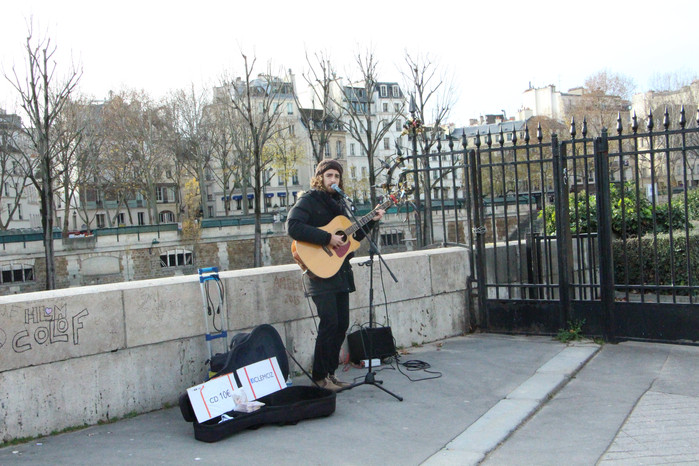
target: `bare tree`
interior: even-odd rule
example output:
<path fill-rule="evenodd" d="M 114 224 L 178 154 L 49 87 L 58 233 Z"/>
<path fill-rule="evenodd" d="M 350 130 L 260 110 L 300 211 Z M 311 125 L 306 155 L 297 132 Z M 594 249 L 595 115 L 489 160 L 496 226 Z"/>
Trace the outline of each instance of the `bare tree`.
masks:
<path fill-rule="evenodd" d="M 28 175 L 37 190 L 40 199 L 46 269 L 46 289 L 50 290 L 55 288 L 55 273 L 53 231 L 54 193 L 56 179 L 62 175 L 61 168 L 57 163 L 59 135 L 55 133 L 57 120 L 78 84 L 82 73 L 73 66 L 64 80 L 60 83 L 56 82 L 57 65 L 53 58 L 57 48 L 52 45 L 50 39 L 34 39 L 32 29 L 30 25 L 25 48 L 27 54 L 26 75 L 23 81 L 13 67 L 14 79 L 7 78 L 20 95 L 20 105 L 28 117 L 29 127 L 24 129 L 33 147 L 32 153 L 23 153 L 26 165 L 32 169 Z"/>
<path fill-rule="evenodd" d="M 233 135 L 229 128 L 231 111 L 231 107 L 227 100 L 215 99 L 213 104 L 206 109 L 206 119 L 210 134 L 211 146 L 211 161 L 217 167 L 213 171 L 213 175 L 222 190 L 224 202 L 224 208 L 225 216 L 228 216 L 231 209 L 231 193 L 234 187 L 234 147 L 232 139 Z"/>
<path fill-rule="evenodd" d="M 278 124 L 282 111 L 282 104 L 285 99 L 292 99 L 293 88 L 290 82 L 283 81 L 278 76 L 273 76 L 269 67 L 266 73 L 260 74 L 256 79 L 253 75 L 256 59 L 249 60 L 245 54 L 241 54 L 243 59 L 245 72 L 244 77 L 228 83 L 224 86 L 230 90 L 230 99 L 234 110 L 246 125 L 246 132 L 249 139 L 249 152 L 253 161 L 252 173 L 253 178 L 255 228 L 254 251 L 254 267 L 262 266 L 261 217 L 262 210 L 260 201 L 263 191 L 263 174 L 272 160 L 264 157 L 264 147 L 273 136 L 282 129 Z M 244 147 L 239 147 L 239 152 L 243 152 Z"/>
<path fill-rule="evenodd" d="M 690 72 L 686 70 L 681 70 L 681 71 L 662 73 L 656 73 L 652 75 L 649 81 L 649 88 L 657 92 L 675 91 L 690 84 L 699 78 L 696 73 Z"/>
<path fill-rule="evenodd" d="M 423 223 L 420 241 L 422 247 L 433 242 L 432 217 L 432 189 L 438 184 L 439 179 L 432 180 L 430 169 L 430 155 L 433 149 L 444 136 L 446 120 L 455 102 L 455 93 L 451 81 L 428 56 L 412 56 L 406 52 L 405 60 L 408 72 L 404 74 L 408 83 L 408 87 L 414 90 L 410 108 L 412 121 L 420 121 L 421 131 L 414 134 L 418 149 L 422 156 L 417 158 L 414 162 L 422 168 L 420 184 L 424 186 L 425 214 L 422 219 Z"/>
<path fill-rule="evenodd" d="M 63 237 L 67 237 L 70 228 L 69 223 L 71 211 L 77 216 L 78 210 L 77 198 L 80 187 L 93 178 L 97 171 L 97 155 L 101 139 L 98 125 L 96 109 L 83 99 L 70 99 L 57 121 L 56 128 L 58 129 L 57 160 L 61 175 L 57 182 L 56 188 L 62 201 L 62 207 L 55 212 L 57 217 L 61 216 L 62 220 L 61 226 Z M 88 216 L 81 213 L 81 219 L 85 219 L 85 223 L 89 225 Z"/>
<path fill-rule="evenodd" d="M 377 62 L 373 52 L 368 50 L 364 52 L 358 52 L 355 58 L 360 77 L 357 81 L 350 81 L 347 85 L 342 87 L 340 96 L 334 95 L 332 100 L 336 106 L 344 108 L 344 117 L 342 121 L 342 126 L 359 145 L 367 157 L 370 195 L 371 204 L 376 205 L 376 183 L 375 156 L 384 137 L 391 129 L 397 119 L 401 116 L 400 112 L 394 112 L 390 118 L 378 122 L 377 111 L 375 107 L 374 94 L 377 90 L 378 79 L 377 72 Z"/>
<path fill-rule="evenodd" d="M 266 150 L 270 153 L 266 156 L 272 160 L 271 166 L 279 177 L 283 180 L 285 189 L 285 199 L 289 200 L 289 183 L 298 172 L 298 168 L 303 162 L 305 154 L 300 139 L 290 133 L 280 132 L 271 138 Z"/>
<path fill-rule="evenodd" d="M 297 107 L 300 112 L 300 118 L 308 134 L 315 163 L 319 163 L 324 157 L 324 151 L 333 133 L 339 130 L 339 122 L 343 116 L 343 106 L 334 104 L 333 97 L 333 91 L 338 81 L 337 75 L 327 54 L 322 52 L 316 53 L 313 61 L 306 51 L 306 60 L 309 66 L 308 70 L 302 74 L 304 80 L 311 94 L 310 99 L 311 109 L 302 108 L 297 88 L 293 94 Z"/>
<path fill-rule="evenodd" d="M 184 167 L 198 182 L 198 191 L 200 198 L 200 211 L 204 218 L 208 217 L 207 200 L 208 192 L 206 183 L 207 175 L 206 170 L 210 171 L 213 151 L 211 134 L 212 130 L 210 122 L 207 116 L 207 108 L 211 105 L 204 91 L 196 92 L 193 85 L 187 93 L 183 90 L 172 93 L 168 103 L 171 112 L 175 143 L 178 150 L 178 156 L 183 163 Z"/>
<path fill-rule="evenodd" d="M 147 203 L 150 223 L 159 223 L 159 215 L 157 205 L 157 184 L 162 181 L 167 169 L 171 164 L 171 153 L 169 117 L 166 106 L 155 104 L 145 92 L 125 91 L 112 97 L 104 108 L 103 117 L 106 138 L 100 163 L 106 168 L 102 175 L 110 175 L 106 180 L 112 196 L 117 202 L 117 209 L 114 219 L 118 217 L 122 207 L 126 209 L 131 219 L 131 212 L 127 201 L 133 198 L 135 192 L 141 193 Z"/>
<path fill-rule="evenodd" d="M 75 168 L 72 181 L 73 191 L 73 196 L 77 195 L 81 198 L 76 209 L 77 214 L 87 230 L 91 230 L 92 223 L 95 218 L 96 213 L 88 209 L 87 194 L 90 189 L 95 193 L 95 183 L 100 179 L 99 174 L 101 169 L 99 161 L 100 154 L 104 140 L 104 133 L 102 125 L 102 113 L 103 105 L 92 102 L 79 102 L 80 113 L 81 141 L 77 148 Z"/>
<path fill-rule="evenodd" d="M 6 230 L 15 217 L 20 213 L 21 201 L 26 189 L 31 186 L 27 168 L 23 166 L 24 161 L 19 148 L 21 137 L 21 119 L 16 115 L 7 114 L 0 109 L 0 213 L 5 214 L 0 216 L 0 230 Z"/>
<path fill-rule="evenodd" d="M 586 119 L 589 136 L 599 136 L 603 128 L 614 128 L 620 112 L 624 122 L 629 120 L 629 112 L 630 98 L 635 86 L 633 80 L 623 75 L 610 72 L 606 70 L 602 70 L 586 78 L 581 97 L 571 101 L 566 110 L 569 124 L 573 117 L 579 123 Z"/>

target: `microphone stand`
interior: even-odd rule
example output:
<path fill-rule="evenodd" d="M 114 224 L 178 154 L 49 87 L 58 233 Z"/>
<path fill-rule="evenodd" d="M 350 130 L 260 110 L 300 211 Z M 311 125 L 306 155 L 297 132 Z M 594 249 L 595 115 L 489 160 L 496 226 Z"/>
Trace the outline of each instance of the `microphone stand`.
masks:
<path fill-rule="evenodd" d="M 373 240 L 370 233 L 367 229 L 365 224 L 360 227 L 369 243 L 369 259 L 358 264 L 360 266 L 369 266 L 370 279 L 369 294 L 369 329 L 373 328 L 374 322 L 374 311 L 373 296 L 374 292 L 373 283 L 373 273 L 374 255 L 377 255 L 390 274 L 395 283 L 399 282 L 396 277 L 388 266 L 380 253 L 376 244 Z M 399 400 L 403 401 L 402 397 L 388 390 L 382 386 L 383 381 L 375 379 L 376 371 L 372 371 L 372 356 L 371 351 L 367 352 L 365 347 L 365 356 L 367 356 L 369 361 L 367 372 L 363 381 L 353 383 L 339 391 L 349 390 L 357 386 L 364 385 L 372 385 L 378 388 Z M 343 203 L 346 209 L 357 224 L 360 224 L 354 213 L 354 206 L 351 208 L 347 205 L 345 197 L 341 197 Z"/>

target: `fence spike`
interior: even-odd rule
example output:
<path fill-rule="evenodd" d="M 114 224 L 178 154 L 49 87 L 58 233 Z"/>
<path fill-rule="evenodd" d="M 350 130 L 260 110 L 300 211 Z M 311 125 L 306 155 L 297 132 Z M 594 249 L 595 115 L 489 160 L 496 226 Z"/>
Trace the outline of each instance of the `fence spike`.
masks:
<path fill-rule="evenodd" d="M 448 136 L 448 145 L 450 149 L 450 151 L 453 151 L 454 143 L 453 139 L 454 139 L 452 135 L 450 133 Z"/>
<path fill-rule="evenodd" d="M 540 123 L 541 122 L 537 123 L 537 140 L 541 143 L 543 137 Z"/>
<path fill-rule="evenodd" d="M 663 116 L 663 126 L 666 131 L 668 130 L 670 122 L 669 117 L 669 113 L 668 108 L 666 105 L 665 108 Z"/>
<path fill-rule="evenodd" d="M 480 147 L 481 143 L 480 136 L 480 130 L 477 130 L 476 138 L 475 139 L 475 143 L 476 147 Z"/>
<path fill-rule="evenodd" d="M 488 129 L 488 133 L 486 137 L 486 145 L 489 147 L 493 146 L 492 145 L 492 136 L 491 131 L 492 130 Z"/>
<path fill-rule="evenodd" d="M 585 138 L 586 138 L 588 130 L 587 129 L 587 121 L 585 116 L 583 119 L 582 135 L 584 139 Z"/>
<path fill-rule="evenodd" d="M 528 126 L 528 125 L 525 124 L 525 134 L 524 138 L 525 144 L 529 145 L 530 137 Z M 698 120 L 699 118 L 699 108 L 698 110 Z"/>
<path fill-rule="evenodd" d="M 652 131 L 654 126 L 654 124 L 652 110 L 650 110 L 648 116 L 647 127 L 648 131 Z"/>
<path fill-rule="evenodd" d="M 684 129 L 686 124 L 685 114 L 685 110 L 684 105 L 681 106 L 680 115 L 679 124 L 682 129 Z"/>
<path fill-rule="evenodd" d="M 699 126 L 699 106 L 697 109 L 697 113 L 696 120 L 697 126 Z"/>
<path fill-rule="evenodd" d="M 617 123 L 616 129 L 619 136 L 620 135 L 621 135 L 623 129 L 622 125 L 622 121 L 620 112 L 618 112 Z"/>
<path fill-rule="evenodd" d="M 513 145 L 516 145 L 517 141 L 517 133 L 516 129 L 513 124 L 512 135 L 512 141 Z"/>
<path fill-rule="evenodd" d="M 461 137 L 462 146 L 465 150 L 467 146 L 467 139 L 465 129 L 462 133 L 462 139 Z"/>
<path fill-rule="evenodd" d="M 504 136 L 503 131 L 501 126 L 500 129 L 498 137 L 498 142 L 502 148 L 503 144 L 504 146 Z"/>
<path fill-rule="evenodd" d="M 638 122 L 637 117 L 635 109 L 633 112 L 631 130 L 632 128 L 633 133 L 636 134 L 638 129 Z"/>
<path fill-rule="evenodd" d="M 575 117 L 573 116 L 571 120 L 570 130 L 570 134 L 572 138 L 575 138 L 576 134 L 576 128 Z"/>

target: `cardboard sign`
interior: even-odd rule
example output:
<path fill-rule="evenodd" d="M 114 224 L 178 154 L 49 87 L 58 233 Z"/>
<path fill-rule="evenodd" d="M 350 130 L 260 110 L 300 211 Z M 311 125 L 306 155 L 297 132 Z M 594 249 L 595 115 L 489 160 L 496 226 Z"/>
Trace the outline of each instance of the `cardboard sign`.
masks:
<path fill-rule="evenodd" d="M 234 409 L 236 404 L 235 399 L 235 391 L 239 389 L 232 374 L 228 374 L 214 378 L 202 384 L 192 387 L 187 390 L 190 401 L 198 422 L 201 423 Z"/>
<path fill-rule="evenodd" d="M 246 393 L 249 400 L 254 400 L 287 387 L 276 357 L 273 357 L 244 367 L 237 370 L 237 374 Z"/>

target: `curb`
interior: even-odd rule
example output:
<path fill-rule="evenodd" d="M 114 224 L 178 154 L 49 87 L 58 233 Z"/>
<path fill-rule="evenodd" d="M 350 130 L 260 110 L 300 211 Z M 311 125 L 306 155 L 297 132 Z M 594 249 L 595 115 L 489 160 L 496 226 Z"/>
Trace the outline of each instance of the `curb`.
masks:
<path fill-rule="evenodd" d="M 564 386 L 600 349 L 601 345 L 586 343 L 568 346 L 538 369 L 533 375 L 489 410 L 462 433 L 425 461 L 422 465 L 476 465 L 484 460 L 486 456 L 508 438 L 515 430 L 529 419 L 541 406 Z"/>

